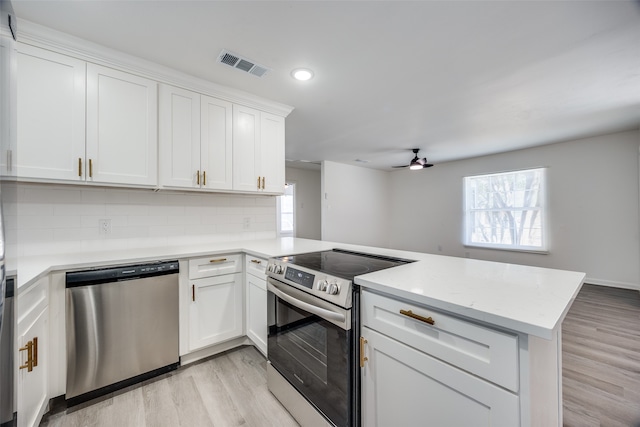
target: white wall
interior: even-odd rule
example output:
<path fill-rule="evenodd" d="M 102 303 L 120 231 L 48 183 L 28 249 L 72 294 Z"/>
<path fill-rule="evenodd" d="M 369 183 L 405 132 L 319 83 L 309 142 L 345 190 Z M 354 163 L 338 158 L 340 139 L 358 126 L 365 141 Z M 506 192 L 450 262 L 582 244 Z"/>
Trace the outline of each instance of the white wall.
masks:
<path fill-rule="evenodd" d="M 296 232 L 296 237 L 321 240 L 321 174 L 320 170 L 301 169 L 288 167 L 286 169 L 286 182 L 296 184 L 296 205 L 295 210 Z"/>
<path fill-rule="evenodd" d="M 474 258 L 587 272 L 587 282 L 624 287 L 640 288 L 639 195 L 639 131 L 630 131 L 461 161 L 439 164 L 432 168 L 416 172 L 404 170 L 390 173 L 390 247 L 462 257 L 468 254 Z M 547 166 L 550 247 L 548 254 L 534 254 L 472 248 L 465 248 L 462 243 L 463 203 L 463 176 L 535 167 Z"/>
<path fill-rule="evenodd" d="M 274 196 L 231 195 L 211 193 L 173 192 L 154 192 L 150 190 L 104 188 L 67 185 L 53 185 L 18 183 L 11 200 L 4 201 L 9 203 L 6 216 L 6 227 L 12 231 L 7 237 L 8 253 L 13 256 L 28 256 L 69 252 L 112 250 L 160 246 L 196 244 L 210 242 L 274 238 L 276 234 L 276 209 Z M 98 219 L 110 219 L 112 228 L 110 235 L 101 235 L 98 228 Z M 244 228 L 244 218 L 249 218 L 249 228 Z"/>
<path fill-rule="evenodd" d="M 389 245 L 389 181 L 388 172 L 352 166 L 326 161 L 322 165 L 322 240 L 385 247 Z"/>

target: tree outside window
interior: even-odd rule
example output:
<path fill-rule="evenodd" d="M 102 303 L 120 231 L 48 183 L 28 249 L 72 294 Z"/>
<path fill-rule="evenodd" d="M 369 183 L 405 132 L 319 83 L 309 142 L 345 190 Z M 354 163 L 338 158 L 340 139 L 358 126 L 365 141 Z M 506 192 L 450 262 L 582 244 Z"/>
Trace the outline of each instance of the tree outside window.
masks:
<path fill-rule="evenodd" d="M 517 250 L 546 251 L 545 224 L 545 168 L 538 168 L 511 172 L 465 177 L 464 181 L 465 195 L 465 245 Z"/>

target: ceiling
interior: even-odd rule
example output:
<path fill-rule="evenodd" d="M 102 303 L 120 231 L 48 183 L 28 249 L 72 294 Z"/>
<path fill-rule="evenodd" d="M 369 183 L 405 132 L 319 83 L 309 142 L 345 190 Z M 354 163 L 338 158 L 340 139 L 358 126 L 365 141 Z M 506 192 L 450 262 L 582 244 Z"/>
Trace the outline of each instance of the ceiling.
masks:
<path fill-rule="evenodd" d="M 332 161 L 388 170 L 394 165 L 407 164 L 412 157 L 411 148 L 417 148 L 433 164 L 640 127 L 640 1 L 283 1 L 55 1 L 12 0 L 17 18 L 32 21 L 217 83 L 236 88 L 295 107 L 286 122 L 286 157 L 291 160 Z M 235 52 L 271 69 L 267 77 L 259 78 L 215 62 L 222 48 Z M 289 73 L 298 66 L 313 69 L 315 77 L 307 82 L 294 81 Z"/>

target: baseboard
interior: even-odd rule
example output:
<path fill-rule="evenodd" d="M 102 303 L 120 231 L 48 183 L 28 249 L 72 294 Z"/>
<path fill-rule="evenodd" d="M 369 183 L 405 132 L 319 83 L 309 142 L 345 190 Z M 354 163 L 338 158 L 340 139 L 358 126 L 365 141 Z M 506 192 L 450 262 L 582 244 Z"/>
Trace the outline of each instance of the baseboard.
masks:
<path fill-rule="evenodd" d="M 600 279 L 587 277 L 584 282 L 584 283 L 602 286 L 605 286 L 617 288 L 637 290 L 640 291 L 640 284 L 635 283 L 614 281 Z"/>
<path fill-rule="evenodd" d="M 204 348 L 181 356 L 180 361 L 181 366 L 183 366 L 222 352 L 244 345 L 255 345 L 245 336 L 243 336 L 238 338 L 219 344 Z"/>

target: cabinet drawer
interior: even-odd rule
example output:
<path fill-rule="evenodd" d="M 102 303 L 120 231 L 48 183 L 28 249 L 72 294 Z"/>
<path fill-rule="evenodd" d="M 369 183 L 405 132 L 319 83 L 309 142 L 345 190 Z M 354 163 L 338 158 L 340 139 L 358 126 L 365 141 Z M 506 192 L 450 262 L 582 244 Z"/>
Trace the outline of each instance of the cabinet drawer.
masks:
<path fill-rule="evenodd" d="M 516 392 L 518 391 L 518 336 L 483 326 L 422 306 L 390 298 L 363 290 L 361 305 L 362 324 L 370 328 L 453 365 Z M 430 317 L 435 321 L 432 325 L 400 313 L 401 310 L 410 311 L 414 314 L 426 318 Z"/>
<path fill-rule="evenodd" d="M 245 271 L 250 274 L 257 277 L 262 279 L 266 276 L 266 272 L 267 260 L 262 258 L 252 256 L 248 254 L 245 257 Z"/>
<path fill-rule="evenodd" d="M 221 255 L 214 255 L 209 257 L 193 259 L 189 260 L 189 278 L 192 279 L 202 278 L 235 273 L 242 272 L 243 262 L 243 256 L 240 254 L 227 255 L 229 254 L 223 254 Z"/>

